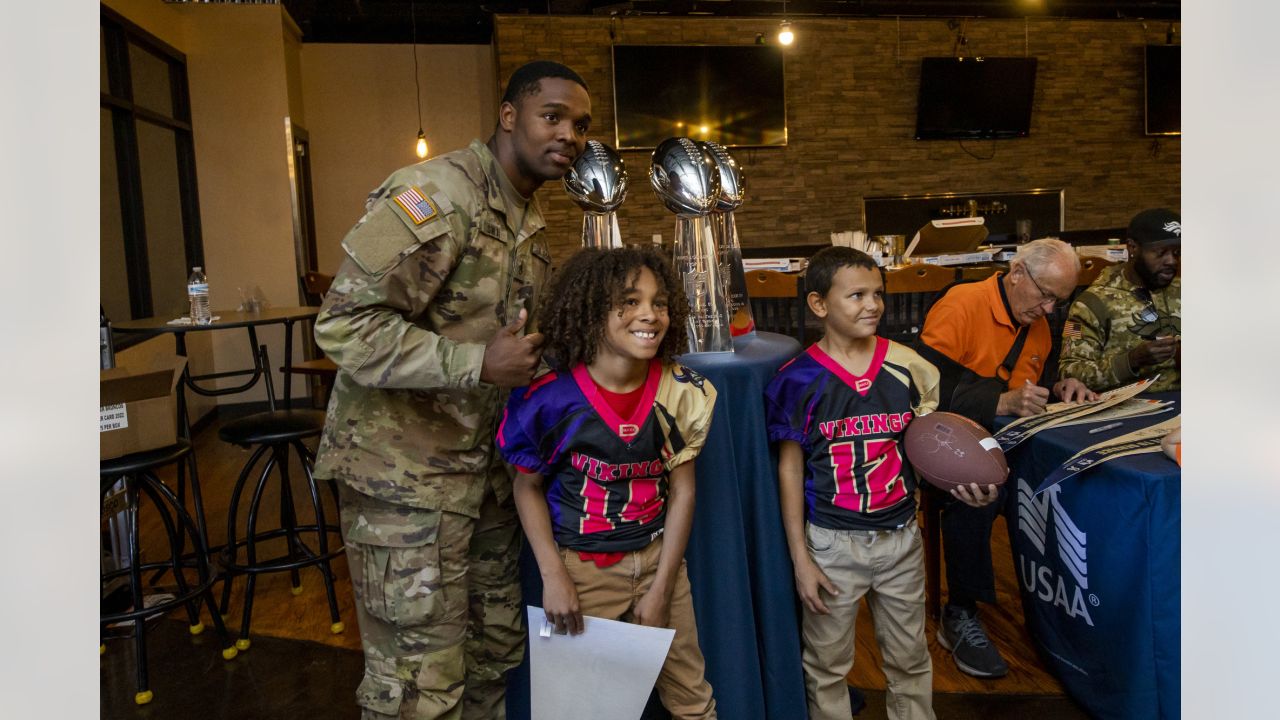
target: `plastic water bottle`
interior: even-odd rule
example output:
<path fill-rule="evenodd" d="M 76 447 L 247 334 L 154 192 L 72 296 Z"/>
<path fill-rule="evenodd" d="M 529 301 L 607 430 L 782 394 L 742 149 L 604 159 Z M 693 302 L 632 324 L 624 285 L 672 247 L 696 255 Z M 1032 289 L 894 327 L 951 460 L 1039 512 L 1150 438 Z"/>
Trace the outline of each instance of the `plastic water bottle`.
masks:
<path fill-rule="evenodd" d="M 189 278 L 187 286 L 190 309 L 190 316 L 193 324 L 208 324 L 212 322 L 212 318 L 209 305 L 209 292 L 208 281 L 200 266 L 195 266 Z"/>

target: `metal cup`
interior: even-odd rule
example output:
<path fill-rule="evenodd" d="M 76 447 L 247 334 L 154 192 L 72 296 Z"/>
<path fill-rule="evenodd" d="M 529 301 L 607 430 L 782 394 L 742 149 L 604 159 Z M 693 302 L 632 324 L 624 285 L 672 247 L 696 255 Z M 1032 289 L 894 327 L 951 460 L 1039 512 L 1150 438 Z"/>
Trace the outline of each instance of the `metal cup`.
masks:
<path fill-rule="evenodd" d="M 597 140 L 588 140 L 585 148 L 563 178 L 565 190 L 576 204 L 585 211 L 582 235 L 582 246 L 609 249 L 623 246 L 615 210 L 625 201 L 628 178 L 622 158 L 613 150 Z"/>
<path fill-rule="evenodd" d="M 720 199 L 721 187 L 718 163 L 709 150 L 689 138 L 670 138 L 660 143 L 653 153 L 650 172 L 651 183 L 659 199 L 667 209 L 676 214 L 674 253 L 675 270 L 682 277 L 690 305 L 688 322 L 689 352 L 733 352 L 729 307 L 710 216 Z"/>
<path fill-rule="evenodd" d="M 713 233 L 716 239 L 718 262 L 728 304 L 731 336 L 735 337 L 755 333 L 755 324 L 748 297 L 741 248 L 736 228 L 734 212 L 745 201 L 745 177 L 739 165 L 722 145 L 706 140 L 702 144 L 716 161 L 720 179 L 720 190 L 714 212 L 711 216 Z"/>

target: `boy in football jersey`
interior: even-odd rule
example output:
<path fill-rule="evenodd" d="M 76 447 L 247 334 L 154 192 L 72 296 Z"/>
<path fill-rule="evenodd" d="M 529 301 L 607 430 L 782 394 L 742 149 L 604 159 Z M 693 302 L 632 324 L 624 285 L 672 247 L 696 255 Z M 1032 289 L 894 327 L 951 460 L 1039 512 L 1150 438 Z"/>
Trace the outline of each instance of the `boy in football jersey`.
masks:
<path fill-rule="evenodd" d="M 517 509 L 544 581 L 543 611 L 559 632 L 582 633 L 585 615 L 675 629 L 674 640 L 656 683 L 662 703 L 674 718 L 716 718 L 715 704 L 698 642 L 684 557 L 694 510 L 694 462 L 709 430 L 716 393 L 709 380 L 672 360 L 688 346 L 685 325 L 689 304 L 667 260 L 650 249 L 581 250 L 563 266 L 540 308 L 539 325 L 545 336 L 544 356 L 553 369 L 512 392 L 496 439 L 502 454 L 518 471 L 514 486 Z"/>
<path fill-rule="evenodd" d="M 915 417 L 937 408 L 939 372 L 911 349 L 875 335 L 884 307 L 884 275 L 868 254 L 845 247 L 830 247 L 815 253 L 806 270 L 807 304 L 824 325 L 824 337 L 782 368 L 765 390 L 769 440 L 779 442 L 780 501 L 797 590 L 802 602 L 802 659 L 810 720 L 846 720 L 851 712 L 845 678 L 853 666 L 855 620 L 860 598 L 867 596 L 884 661 L 888 718 L 934 719 L 931 701 L 932 668 L 925 636 L 923 547 L 916 521 L 916 479 L 900 445 L 907 425 Z M 974 485 L 955 494 L 966 503 L 982 503 L 983 496 Z"/>

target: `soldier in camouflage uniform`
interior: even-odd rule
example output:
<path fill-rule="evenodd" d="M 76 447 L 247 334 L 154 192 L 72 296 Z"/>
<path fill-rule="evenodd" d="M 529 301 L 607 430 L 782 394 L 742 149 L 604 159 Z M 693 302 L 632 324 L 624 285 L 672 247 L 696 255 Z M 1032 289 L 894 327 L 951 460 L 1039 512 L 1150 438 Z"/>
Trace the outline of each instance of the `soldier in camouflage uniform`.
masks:
<path fill-rule="evenodd" d="M 1103 391 L 1131 383 L 1139 379 L 1161 375 L 1149 391 L 1180 390 L 1180 216 L 1166 209 L 1145 210 L 1135 216 L 1128 229 L 1129 262 L 1106 269 L 1093 284 L 1076 298 L 1064 327 L 1059 376 L 1077 378 L 1093 389 Z"/>
<path fill-rule="evenodd" d="M 319 346 L 339 367 L 316 460 L 315 476 L 338 481 L 346 548 L 367 667 L 356 696 L 365 719 L 504 718 L 505 671 L 521 661 L 524 626 L 516 565 L 520 541 L 509 472 L 492 445 L 507 388 L 528 384 L 540 358 L 542 335 L 524 331 L 549 265 L 542 212 L 532 194 L 543 182 L 561 178 L 584 148 L 591 107 L 585 84 L 575 72 L 558 63 L 534 62 L 514 72 L 500 106 L 498 124 L 490 140 L 394 172 L 369 198 L 365 215 L 343 240 L 346 255 L 317 319 L 314 330 Z"/>

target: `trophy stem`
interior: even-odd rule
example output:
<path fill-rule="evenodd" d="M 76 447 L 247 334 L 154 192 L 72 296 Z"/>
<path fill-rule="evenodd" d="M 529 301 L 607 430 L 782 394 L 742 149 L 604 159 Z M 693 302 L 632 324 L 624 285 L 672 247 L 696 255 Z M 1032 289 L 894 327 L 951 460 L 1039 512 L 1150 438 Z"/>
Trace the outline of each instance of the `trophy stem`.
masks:
<path fill-rule="evenodd" d="M 676 271 L 682 278 L 690 306 L 688 321 L 689 349 L 691 353 L 733 351 L 729 307 L 726 291 L 727 284 L 721 269 L 711 218 L 706 216 L 694 217 L 676 216 L 674 263 Z"/>
<path fill-rule="evenodd" d="M 610 249 L 623 247 L 616 218 L 616 210 L 603 213 L 588 212 L 584 214 L 582 237 L 583 247 L 588 248 Z"/>
<path fill-rule="evenodd" d="M 716 235 L 718 257 L 722 281 L 726 284 L 725 290 L 730 316 L 730 330 L 733 337 L 755 333 L 755 324 L 748 296 L 741 250 L 733 211 L 712 214 L 713 228 Z"/>

